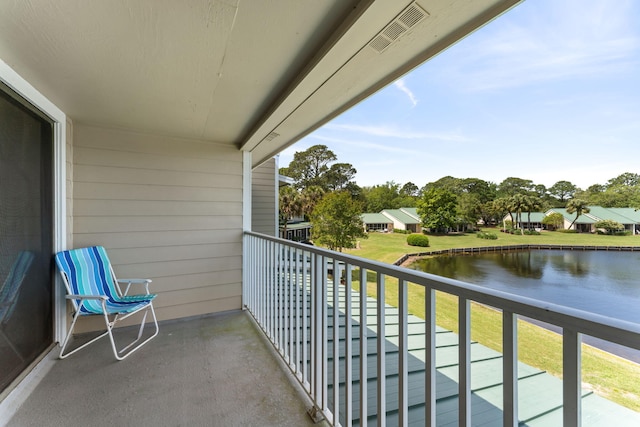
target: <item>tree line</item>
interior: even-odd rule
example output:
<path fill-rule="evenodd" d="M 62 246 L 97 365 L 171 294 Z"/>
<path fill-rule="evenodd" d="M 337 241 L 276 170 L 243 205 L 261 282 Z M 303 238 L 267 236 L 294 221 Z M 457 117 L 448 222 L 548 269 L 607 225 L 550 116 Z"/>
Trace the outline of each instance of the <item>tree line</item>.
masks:
<path fill-rule="evenodd" d="M 640 174 L 627 172 L 610 179 L 604 184 L 595 184 L 583 190 L 567 180 L 558 181 L 550 187 L 517 177 L 508 177 L 498 184 L 477 178 L 460 178 L 446 176 L 420 187 L 412 181 L 402 184 L 391 181 L 379 185 L 360 187 L 355 182 L 356 169 L 350 164 L 337 162 L 337 156 L 324 145 L 315 145 L 302 152 L 296 152 L 289 166 L 279 170 L 281 174 L 291 177 L 294 181 L 293 187 L 282 187 L 280 196 L 281 220 L 286 228 L 286 218 L 303 215 L 309 218 L 317 208 L 326 208 L 318 205 L 328 194 L 340 192 L 350 195 L 341 199 L 343 205 L 348 198 L 350 204 L 342 209 L 363 212 L 379 212 L 384 209 L 397 209 L 401 207 L 416 207 L 425 227 L 434 231 L 443 231 L 456 227 L 474 225 L 480 221 L 486 224 L 498 223 L 509 214 L 515 224 L 521 223 L 523 214 L 555 208 L 566 208 L 569 213 L 576 213 L 576 218 L 583 213 L 587 213 L 589 204 L 607 207 L 640 207 Z M 348 242 L 344 245 L 335 248 L 349 247 Z"/>

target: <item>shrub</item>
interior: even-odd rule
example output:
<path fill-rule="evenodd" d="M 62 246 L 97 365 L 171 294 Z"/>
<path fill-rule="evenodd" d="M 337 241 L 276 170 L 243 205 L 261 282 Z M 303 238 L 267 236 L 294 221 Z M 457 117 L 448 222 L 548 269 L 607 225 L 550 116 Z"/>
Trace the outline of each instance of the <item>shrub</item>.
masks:
<path fill-rule="evenodd" d="M 479 238 L 490 240 L 497 240 L 498 238 L 497 234 L 496 233 L 482 232 L 478 232 L 477 234 L 476 232 L 476 237 Z"/>
<path fill-rule="evenodd" d="M 524 234 L 527 235 L 540 235 L 541 233 L 535 230 L 524 230 Z"/>
<path fill-rule="evenodd" d="M 429 239 L 427 236 L 419 234 L 410 234 L 407 238 L 407 243 L 411 246 L 429 247 Z"/>
<path fill-rule="evenodd" d="M 405 230 L 393 228 L 393 233 L 404 234 L 410 234 L 413 233 L 409 230 Z"/>

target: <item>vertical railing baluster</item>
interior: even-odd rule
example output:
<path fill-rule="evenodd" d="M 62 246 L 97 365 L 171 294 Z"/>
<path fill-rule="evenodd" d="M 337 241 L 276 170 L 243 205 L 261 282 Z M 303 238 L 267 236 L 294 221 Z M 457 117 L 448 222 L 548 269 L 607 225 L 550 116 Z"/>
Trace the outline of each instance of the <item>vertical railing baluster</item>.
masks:
<path fill-rule="evenodd" d="M 378 413 L 377 422 L 378 427 L 386 427 L 386 360 L 385 331 L 386 320 L 385 299 L 385 278 L 383 274 L 378 272 L 377 277 L 377 357 L 377 411 Z"/>
<path fill-rule="evenodd" d="M 470 301 L 464 297 L 459 297 L 459 384 L 459 427 L 469 427 L 471 422 L 471 407 L 470 360 Z"/>
<path fill-rule="evenodd" d="M 359 297 L 360 326 L 359 330 L 360 336 L 360 409 L 360 427 L 367 427 L 368 407 L 368 371 L 368 346 L 367 309 L 367 269 L 360 267 L 360 288 Z"/>
<path fill-rule="evenodd" d="M 275 332 L 274 326 L 275 301 L 274 284 L 275 280 L 274 273 L 275 260 L 274 253 L 275 242 L 270 242 L 268 246 L 269 256 L 269 264 L 266 269 L 268 276 L 268 297 L 269 301 L 268 312 L 268 324 L 269 336 L 273 342 L 275 341 L 274 330 Z"/>
<path fill-rule="evenodd" d="M 518 361 L 517 318 L 517 315 L 509 311 L 503 310 L 503 409 L 503 426 L 509 426 L 514 427 L 518 426 L 518 371 L 517 367 Z"/>
<path fill-rule="evenodd" d="M 295 349 L 295 364 L 296 368 L 295 371 L 300 381 L 302 379 L 301 374 L 301 329 L 301 311 L 300 290 L 301 286 L 300 279 L 301 281 L 300 268 L 300 250 L 296 248 L 295 253 L 295 277 L 294 281 L 295 285 L 295 316 L 296 320 L 295 327 L 295 340 L 296 344 Z"/>
<path fill-rule="evenodd" d="M 283 307 L 282 300 L 282 291 L 281 287 L 282 279 L 282 260 L 281 245 L 277 242 L 275 251 L 276 257 L 276 275 L 275 273 L 276 280 L 277 304 L 276 317 L 276 330 L 277 332 L 276 337 L 277 343 L 277 347 L 284 359 L 283 347 L 282 330 L 282 311 Z"/>
<path fill-rule="evenodd" d="M 310 324 L 309 337 L 309 383 L 314 401 L 317 404 L 320 399 L 321 393 L 318 388 L 320 383 L 318 373 L 318 360 L 320 356 L 320 328 L 318 325 L 319 318 L 318 309 L 318 292 L 320 292 L 320 280 L 318 276 L 320 270 L 318 264 L 321 255 L 311 254 L 311 259 L 312 265 L 309 279 L 310 281 L 310 291 L 309 295 L 310 303 L 309 320 Z"/>
<path fill-rule="evenodd" d="M 345 357 L 345 417 L 346 423 L 345 427 L 352 427 L 353 409 L 352 410 L 353 390 L 352 355 L 353 350 L 352 347 L 352 280 L 351 276 L 352 272 L 352 265 L 347 263 L 345 270 Z"/>
<path fill-rule="evenodd" d="M 399 294 L 398 298 L 399 320 L 399 373 L 398 377 L 399 385 L 399 406 L 398 410 L 399 420 L 399 426 L 404 427 L 408 426 L 408 408 L 409 404 L 408 399 L 408 300 L 407 296 L 408 290 L 408 284 L 405 280 L 399 279 L 398 288 Z"/>
<path fill-rule="evenodd" d="M 287 315 L 289 320 L 288 324 L 289 340 L 288 346 L 289 352 L 289 360 L 291 366 L 296 366 L 294 356 L 295 343 L 294 340 L 294 322 L 295 318 L 294 313 L 294 289 L 293 272 L 295 249 L 291 247 L 289 250 L 289 264 L 287 284 L 287 294 L 289 298 L 289 305 Z"/>
<path fill-rule="evenodd" d="M 322 397 L 321 402 L 321 408 L 325 414 L 328 412 L 328 399 L 329 395 L 328 386 L 328 294 L 328 266 L 329 258 L 325 257 L 322 257 L 321 270 L 321 275 L 320 288 L 321 292 L 319 300 L 319 306 L 321 319 L 320 323 L 321 327 L 321 350 L 320 354 L 321 384 Z"/>
<path fill-rule="evenodd" d="M 311 289 L 310 282 L 308 285 L 307 281 L 311 282 L 311 268 L 312 262 L 311 253 L 303 251 L 302 279 L 301 282 L 302 288 L 301 292 L 302 296 L 302 349 L 302 354 L 301 358 L 303 383 L 309 385 L 307 390 L 310 394 L 312 390 L 311 385 L 309 370 L 310 365 L 308 351 L 311 344 L 308 338 L 308 327 L 310 329 L 311 311 L 308 307 L 308 294 Z M 308 258 L 309 274 L 307 274 L 307 256 Z"/>
<path fill-rule="evenodd" d="M 323 347 L 322 340 L 323 336 L 322 313 L 322 308 L 323 303 L 322 298 L 323 294 L 322 289 L 322 265 L 324 262 L 324 256 L 316 255 L 314 261 L 314 272 L 312 285 L 313 295 L 312 303 L 313 325 L 311 334 L 314 345 L 311 351 L 313 379 L 314 393 L 316 404 L 320 405 L 320 409 L 325 409 L 322 407 L 323 395 L 322 366 L 323 362 L 322 359 Z"/>
<path fill-rule="evenodd" d="M 288 269 L 287 248 L 285 245 L 281 245 L 279 252 L 281 266 L 279 270 L 281 303 L 280 316 L 280 327 L 281 347 L 282 357 L 286 362 L 288 358 L 288 336 L 287 329 L 288 321 L 286 317 L 288 309 L 287 282 L 286 274 Z"/>
<path fill-rule="evenodd" d="M 339 303 L 341 280 L 341 272 L 340 263 L 334 259 L 333 280 L 333 305 L 332 309 L 333 323 L 333 396 L 334 406 L 333 410 L 334 420 L 334 425 L 339 424 L 339 405 L 340 401 L 339 382 L 339 375 L 340 371 L 339 367 L 340 363 L 339 352 L 340 348 L 339 343 L 340 342 L 339 335 L 340 330 L 339 321 Z"/>
<path fill-rule="evenodd" d="M 426 352 L 425 381 L 425 418 L 427 427 L 436 427 L 436 389 L 435 391 L 436 380 L 436 301 L 434 289 L 426 288 L 425 291 L 425 348 Z"/>
<path fill-rule="evenodd" d="M 581 398 L 582 394 L 581 383 L 581 334 L 564 327 L 563 332 L 563 427 L 577 427 L 581 426 Z"/>

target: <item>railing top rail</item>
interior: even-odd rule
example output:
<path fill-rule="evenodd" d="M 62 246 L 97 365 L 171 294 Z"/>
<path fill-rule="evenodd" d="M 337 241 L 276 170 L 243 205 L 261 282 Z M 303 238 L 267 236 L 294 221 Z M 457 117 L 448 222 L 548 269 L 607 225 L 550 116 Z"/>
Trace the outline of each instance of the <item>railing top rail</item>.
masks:
<path fill-rule="evenodd" d="M 326 257 L 364 269 L 401 279 L 431 289 L 441 291 L 503 310 L 524 316 L 632 348 L 640 350 L 640 324 L 613 318 L 582 310 L 529 298 L 452 279 L 363 258 L 305 244 L 282 239 L 254 232 L 244 232 L 248 236 L 252 236 Z"/>

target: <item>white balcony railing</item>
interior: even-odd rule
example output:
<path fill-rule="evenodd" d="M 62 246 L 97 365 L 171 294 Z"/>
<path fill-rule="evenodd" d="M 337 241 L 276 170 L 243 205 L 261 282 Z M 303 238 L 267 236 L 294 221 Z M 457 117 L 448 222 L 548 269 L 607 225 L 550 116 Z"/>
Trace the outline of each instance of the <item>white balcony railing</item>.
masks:
<path fill-rule="evenodd" d="M 520 315 L 561 327 L 563 347 L 562 410 L 563 426 L 581 426 L 581 336 L 584 334 L 640 350 L 640 325 L 492 290 L 462 282 L 255 233 L 247 232 L 244 239 L 244 277 L 243 302 L 324 416 L 333 425 L 366 426 L 368 421 L 383 427 L 388 424 L 408 426 L 410 406 L 414 410 L 415 378 L 409 395 L 408 284 L 413 283 L 425 288 L 424 355 L 424 378 L 420 380 L 424 397 L 424 425 L 436 427 L 436 360 L 435 290 L 458 296 L 458 335 L 457 412 L 458 426 L 470 426 L 472 422 L 470 302 L 474 301 L 501 310 L 503 319 L 502 418 L 504 426 L 518 426 L 518 378 L 517 319 Z M 385 284 L 388 278 L 398 279 L 397 361 L 387 360 L 386 347 L 390 345 L 385 334 L 387 312 L 392 308 L 385 304 Z M 353 282 L 375 283 L 376 300 L 367 297 L 367 286 L 360 286 L 358 292 L 352 289 Z M 395 363 L 393 385 L 387 383 L 389 366 Z M 375 370 L 370 366 L 368 354 L 375 354 Z M 387 405 L 390 388 L 395 394 Z M 375 340 L 375 348 L 366 346 L 371 340 Z M 366 306 L 375 300 L 375 310 Z"/>

